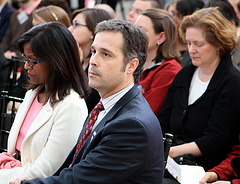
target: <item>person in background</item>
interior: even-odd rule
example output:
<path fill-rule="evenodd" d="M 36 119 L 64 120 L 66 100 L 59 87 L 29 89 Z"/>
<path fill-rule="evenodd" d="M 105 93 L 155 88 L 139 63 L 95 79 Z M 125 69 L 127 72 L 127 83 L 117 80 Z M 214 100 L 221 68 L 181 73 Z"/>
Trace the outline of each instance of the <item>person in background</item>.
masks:
<path fill-rule="evenodd" d="M 38 5 L 37 9 L 43 7 L 51 5 L 57 6 L 63 9 L 68 15 L 71 20 L 72 13 L 71 9 L 69 5 L 66 1 L 67 0 L 41 0 L 40 4 Z"/>
<path fill-rule="evenodd" d="M 94 37 L 94 31 L 97 24 L 102 21 L 111 19 L 110 15 L 104 10 L 100 9 L 92 8 L 86 8 L 78 10 L 77 10 L 73 12 L 72 20 L 72 24 L 69 28 L 69 29 L 73 35 L 82 51 L 83 55 L 82 66 L 86 73 L 88 73 L 88 71 L 90 56 L 91 45 L 93 41 Z M 88 98 L 86 102 L 88 107 L 89 112 L 93 111 L 92 110 L 99 101 L 100 97 L 97 91 L 93 89 L 92 90 L 92 91 Z"/>
<path fill-rule="evenodd" d="M 175 9 L 170 12 L 173 16 L 178 30 L 182 21 L 184 17 L 185 16 L 190 15 L 195 11 L 199 9 L 203 8 L 204 4 L 202 0 L 176 0 Z M 191 59 L 189 55 L 189 53 L 187 49 L 187 46 L 183 41 L 179 35 L 178 37 L 178 52 L 179 52 L 181 56 L 181 60 L 180 63 L 182 67 L 184 67 L 191 63 Z"/>
<path fill-rule="evenodd" d="M 11 59 L 13 55 L 14 56 L 18 56 L 18 50 L 17 41 L 24 32 L 28 30 L 32 27 L 32 14 L 33 10 L 37 8 L 37 7 L 41 1 L 42 0 L 18 0 L 20 7 L 20 8 L 13 13 L 10 19 L 9 25 L 7 30 L 0 44 L 0 49 L 4 52 L 4 56 L 7 58 Z"/>
<path fill-rule="evenodd" d="M 237 14 L 239 21 L 240 19 L 240 0 L 237 4 L 237 10 L 236 14 Z"/>
<path fill-rule="evenodd" d="M 125 21 L 117 20 L 108 20 L 98 24 L 95 31 L 96 34 L 91 49 L 92 53 L 90 61 L 89 72 L 89 85 L 94 88 L 100 93 L 101 99 L 93 113 L 91 113 L 89 119 L 93 116 L 96 121 L 86 120 L 85 125 L 86 127 L 91 121 L 94 125 L 85 142 L 81 142 L 85 139 L 84 129 L 79 136 L 79 144 L 72 150 L 62 166 L 54 175 L 44 179 L 39 178 L 31 180 L 25 176 L 21 176 L 9 184 L 14 184 L 23 181 L 22 184 L 37 184 L 50 183 L 67 184 L 117 183 L 127 184 L 131 183 L 146 184 L 161 184 L 164 170 L 164 154 L 163 142 L 160 124 L 147 102 L 138 89 L 136 85 L 140 79 L 147 53 L 148 41 L 146 33 L 132 24 Z"/>
<path fill-rule="evenodd" d="M 144 65 L 144 70 L 143 75 L 139 81 L 138 86 L 144 97 L 145 97 L 156 116 L 161 108 L 166 96 L 168 88 L 176 75 L 182 68 L 178 61 L 179 60 L 179 56 L 177 52 L 177 31 L 172 17 L 167 11 L 160 9 L 147 9 L 142 12 L 136 20 L 135 25 L 143 29 L 147 32 L 149 41 L 148 50 L 148 55 L 146 61 Z"/>
<path fill-rule="evenodd" d="M 216 166 L 212 169 L 205 173 L 204 177 L 198 182 L 201 184 L 209 183 L 218 184 L 239 184 L 240 182 L 240 146 L 239 144 L 234 146 L 233 145 L 232 151 L 227 155 L 226 159 L 221 162 L 220 164 Z"/>
<path fill-rule="evenodd" d="M 93 7 L 95 8 L 102 9 L 108 12 L 111 17 L 111 19 L 114 19 L 115 17 L 115 12 L 113 8 L 107 4 L 97 4 Z"/>
<path fill-rule="evenodd" d="M 175 16 L 176 4 L 176 0 L 175 0 L 173 1 L 172 1 L 165 5 L 164 9 L 170 13 L 173 17 Z"/>
<path fill-rule="evenodd" d="M 209 0 L 205 5 L 205 7 L 218 7 L 218 10 L 222 13 L 224 17 L 230 21 L 231 21 L 232 24 L 237 27 L 239 26 L 239 20 L 236 13 L 233 8 L 231 4 L 228 0 Z M 237 40 L 237 44 L 236 47 L 232 53 L 232 58 L 233 64 L 239 71 L 240 69 L 240 52 L 239 33 L 239 29 L 238 32 L 236 39 Z"/>
<path fill-rule="evenodd" d="M 238 10 L 238 6 L 237 8 L 238 5 L 237 5 L 239 2 L 239 0 L 229 0 L 229 1 L 237 14 Z M 238 17 L 239 18 L 240 20 L 240 17 Z"/>
<path fill-rule="evenodd" d="M 52 5 L 47 6 L 43 7 L 42 7 L 33 11 L 33 19 L 32 23 L 34 27 L 35 26 L 42 23 L 47 22 L 59 22 L 66 26 L 67 27 L 69 27 L 71 24 L 70 18 L 66 11 L 60 7 Z"/>
<path fill-rule="evenodd" d="M 1 184 L 8 184 L 11 179 L 20 174 L 25 174 L 31 178 L 40 177 L 44 178 L 55 173 L 59 168 L 76 142 L 88 112 L 85 101 L 89 88 L 87 81 L 87 77 L 79 61 L 79 53 L 77 43 L 68 28 L 60 23 L 56 22 L 44 23 L 34 27 L 22 35 L 18 41 L 18 45 L 21 52 L 30 81 L 28 87 L 29 91 L 27 92 L 23 101 L 17 113 L 9 135 L 7 153 L 0 154 L 0 174 Z"/>
<path fill-rule="evenodd" d="M 231 150 L 232 146 L 238 144 L 239 125 L 240 119 L 239 115 L 240 101 L 240 72 L 232 65 L 231 52 L 235 49 L 237 31 L 235 26 L 229 21 L 215 8 L 205 8 L 195 12 L 191 15 L 184 17 L 179 30 L 182 38 L 187 44 L 192 63 L 181 70 L 176 76 L 169 88 L 166 99 L 158 115 L 158 118 L 162 127 L 163 133 L 172 133 L 174 137 L 172 146 L 169 152 L 169 156 L 177 161 L 180 157 L 188 158 L 187 154 L 192 156 L 194 163 L 203 166 L 204 170 L 209 170 L 221 162 Z"/>
<path fill-rule="evenodd" d="M 162 2 L 159 0 L 135 0 L 126 19 L 128 22 L 135 23 L 135 22 L 137 18 L 140 14 L 143 11 L 150 8 L 161 8 L 159 9 L 163 8 Z"/>
<path fill-rule="evenodd" d="M 7 29 L 9 25 L 10 18 L 13 13 L 15 10 L 10 4 L 9 6 L 8 0 L 0 0 L 0 18 L 1 16 L 0 23 L 0 44 L 2 40 L 2 39 L 4 36 Z"/>

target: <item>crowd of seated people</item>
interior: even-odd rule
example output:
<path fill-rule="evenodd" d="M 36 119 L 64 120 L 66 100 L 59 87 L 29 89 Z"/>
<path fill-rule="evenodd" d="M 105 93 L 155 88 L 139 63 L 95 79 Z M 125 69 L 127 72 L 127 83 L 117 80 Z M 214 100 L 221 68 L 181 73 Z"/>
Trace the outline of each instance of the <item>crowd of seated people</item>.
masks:
<path fill-rule="evenodd" d="M 114 169 L 123 175 L 115 178 L 124 183 L 152 183 L 156 180 L 148 180 L 148 176 L 155 175 L 148 170 L 146 181 L 140 179 L 143 173 L 138 171 L 146 166 L 139 160 L 145 153 L 138 150 L 139 154 L 129 147 L 133 140 L 126 144 L 123 139 L 131 139 L 127 133 L 136 134 L 135 145 L 146 147 L 137 140 L 141 128 L 137 125 L 136 132 L 133 131 L 134 123 L 126 133 L 124 128 L 125 118 L 130 117 L 130 123 L 134 110 L 141 113 L 155 122 L 145 126 L 156 126 L 154 117 L 156 116 L 162 131 L 154 137 L 159 141 L 165 133 L 171 133 L 174 138 L 169 154 L 178 164 L 180 158 L 185 158 L 186 164 L 201 165 L 207 172 L 200 182 L 217 183 L 220 179 L 222 183 L 238 183 L 240 178 L 239 124 L 238 109 L 240 105 L 240 95 L 239 51 L 239 37 L 238 30 L 239 20 L 235 11 L 237 3 L 233 1 L 221 0 L 174 0 L 165 6 L 161 0 L 135 0 L 125 21 L 115 20 L 114 4 L 100 4 L 88 9 L 87 0 L 80 10 L 72 7 L 71 1 L 37 0 L 18 1 L 19 9 L 10 8 L 4 29 L 0 27 L 3 36 L 0 42 L 1 60 L 17 56 L 26 63 L 21 71 L 27 77 L 22 85 L 24 101 L 19 108 L 8 139 L 8 152 L 0 154 L 0 181 L 7 183 L 26 183 L 65 182 L 65 177 L 73 176 L 71 183 L 77 181 L 83 183 L 109 181 L 116 174 L 108 169 Z M 164 167 L 162 152 L 154 165 L 160 183 L 166 184 L 177 183 L 176 179 L 172 178 L 166 170 L 163 177 Z M 144 104 L 140 110 L 128 104 L 125 109 L 125 104 L 120 97 L 129 99 L 135 89 L 147 102 L 140 101 L 138 105 Z M 88 130 L 89 121 L 100 100 L 104 104 L 95 125 Z M 131 157 L 133 153 L 137 161 L 130 173 L 122 172 L 124 167 L 120 163 L 124 164 Z M 111 68 L 111 62 L 125 58 L 121 70 L 117 70 L 120 64 L 116 64 L 115 69 Z M 133 48 L 140 36 L 144 40 L 141 47 Z M 135 82 L 128 83 L 129 75 L 133 75 Z M 107 172 L 112 176 L 106 178 L 100 171 Z M 142 55 L 147 40 L 146 58 Z M 89 178 L 88 173 L 96 173 L 96 178 Z M 4 7 L 11 7 L 9 2 L 3 1 Z M 123 151 L 124 155 L 115 157 L 115 153 Z M 12 95 L 17 96 L 20 91 L 16 88 Z M 158 141 L 153 143 L 159 145 L 158 149 L 163 147 Z M 86 129 L 90 135 L 84 139 Z M 139 121 L 145 123 L 145 119 L 141 116 Z M 124 86 L 120 86 L 123 80 L 127 80 Z M 120 50 L 116 49 L 121 42 L 122 46 Z M 138 35 L 125 36 L 133 32 Z M 87 141 L 79 147 L 81 140 Z M 108 39 L 110 34 L 115 43 Z M 119 145 L 113 145 L 114 141 L 118 141 Z M 123 132 L 117 132 L 117 126 Z M 103 169 L 104 164 L 110 164 Z M 118 136 L 123 136 L 120 141 Z M 134 52 L 139 49 L 139 53 Z M 144 57 L 144 62 L 140 61 Z"/>

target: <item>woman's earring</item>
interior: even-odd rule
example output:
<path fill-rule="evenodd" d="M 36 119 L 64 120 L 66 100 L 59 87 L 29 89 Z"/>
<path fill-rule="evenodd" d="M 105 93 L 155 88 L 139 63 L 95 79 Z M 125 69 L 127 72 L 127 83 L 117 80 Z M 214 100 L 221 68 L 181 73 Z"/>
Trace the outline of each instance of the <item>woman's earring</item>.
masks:
<path fill-rule="evenodd" d="M 218 56 L 220 53 L 218 48 L 217 53 Z"/>

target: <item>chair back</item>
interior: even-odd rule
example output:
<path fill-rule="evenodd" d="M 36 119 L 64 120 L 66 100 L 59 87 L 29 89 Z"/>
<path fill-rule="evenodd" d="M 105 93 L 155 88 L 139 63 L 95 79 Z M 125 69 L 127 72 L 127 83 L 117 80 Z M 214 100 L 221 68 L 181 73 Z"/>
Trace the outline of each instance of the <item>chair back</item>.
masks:
<path fill-rule="evenodd" d="M 0 153 L 2 152 L 6 152 L 7 150 L 7 141 L 10 129 L 14 120 L 16 114 L 15 103 L 18 102 L 20 103 L 24 100 L 21 98 L 19 98 L 11 96 L 8 95 L 8 91 L 3 91 L 1 92 L 0 101 L 0 139 Z M 12 102 L 12 106 L 10 112 L 11 113 L 7 113 L 7 106 L 9 102 Z"/>

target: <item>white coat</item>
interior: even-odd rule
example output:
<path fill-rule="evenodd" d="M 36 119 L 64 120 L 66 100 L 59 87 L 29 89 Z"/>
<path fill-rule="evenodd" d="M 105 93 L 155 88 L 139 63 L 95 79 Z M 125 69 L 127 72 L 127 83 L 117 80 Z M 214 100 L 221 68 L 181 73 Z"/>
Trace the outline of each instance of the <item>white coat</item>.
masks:
<path fill-rule="evenodd" d="M 48 100 L 30 127 L 21 145 L 21 157 L 22 167 L 18 167 L 11 169 L 4 169 L 0 170 L 0 184 L 8 184 L 16 175 L 24 174 L 31 178 L 39 177 L 44 178 L 54 174 L 62 164 L 75 144 L 81 131 L 84 122 L 88 114 L 87 106 L 84 99 L 81 98 L 75 91 L 71 90 L 71 93 L 53 107 L 52 108 Z M 37 94 L 37 90 L 31 90 L 26 93 L 24 100 L 20 106 L 11 129 L 8 141 L 8 153 L 12 155 L 16 152 L 16 142 L 20 128 L 31 104 Z"/>

